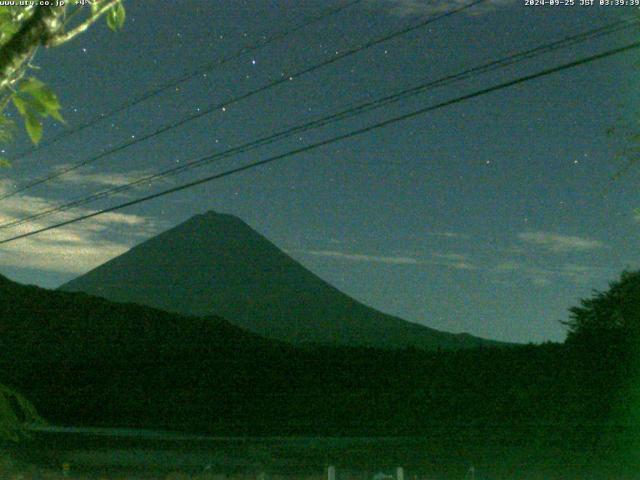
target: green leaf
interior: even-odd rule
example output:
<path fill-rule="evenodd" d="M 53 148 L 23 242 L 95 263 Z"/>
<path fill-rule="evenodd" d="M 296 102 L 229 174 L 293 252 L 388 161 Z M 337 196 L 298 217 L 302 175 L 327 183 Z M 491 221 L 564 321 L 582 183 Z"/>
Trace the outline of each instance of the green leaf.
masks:
<path fill-rule="evenodd" d="M 1 157 L 0 158 L 0 168 L 9 168 L 12 166 L 9 160 L 5 158 Z"/>
<path fill-rule="evenodd" d="M 19 90 L 26 93 L 30 93 L 33 91 L 38 90 L 45 86 L 43 82 L 38 79 L 34 77 L 30 77 L 25 79 L 21 82 L 19 86 Z"/>
<path fill-rule="evenodd" d="M 20 85 L 20 92 L 27 93 L 31 96 L 31 102 L 34 109 L 35 109 L 44 116 L 51 116 L 61 121 L 64 121 L 59 112 L 61 107 L 57 95 L 47 86 L 42 82 L 34 78 L 28 79 Z"/>
<path fill-rule="evenodd" d="M 26 130 L 33 143 L 37 144 L 41 140 L 43 131 L 43 127 L 42 123 L 37 114 L 30 110 L 27 110 L 27 113 L 24 117 Z"/>
<path fill-rule="evenodd" d="M 116 23 L 116 18 L 115 7 L 111 8 L 107 14 L 106 19 L 107 25 L 112 31 L 116 31 L 117 30 Z"/>
<path fill-rule="evenodd" d="M 59 112 L 59 110 L 51 110 L 49 113 L 49 115 L 55 119 L 64 124 L 66 124 L 66 122 Z"/>
<path fill-rule="evenodd" d="M 107 24 L 110 29 L 114 31 L 121 30 L 124 25 L 126 17 L 126 11 L 124 5 L 120 2 L 119 2 L 111 8 L 107 14 Z"/>
<path fill-rule="evenodd" d="M 30 108 L 30 104 L 21 97 L 15 94 L 12 99 L 12 100 L 18 111 L 23 118 L 27 132 L 33 143 L 38 143 L 42 137 L 42 130 L 43 128 L 42 123 L 38 117 L 38 112 Z"/>
<path fill-rule="evenodd" d="M 16 95 L 15 94 L 12 98 L 12 102 L 13 102 L 20 115 L 24 117 L 26 115 L 27 109 L 27 105 L 25 101 L 20 96 Z"/>
<path fill-rule="evenodd" d="M 57 95 L 51 89 L 38 79 L 32 77 L 20 83 L 19 90 L 20 94 L 19 98 L 23 105 L 22 107 L 16 105 L 20 112 L 20 107 L 24 110 L 31 108 L 44 117 L 50 116 L 63 123 L 65 122 L 59 111 L 61 107 Z"/>
<path fill-rule="evenodd" d="M 123 3 L 119 2 L 116 7 L 117 13 L 117 23 L 118 29 L 122 29 L 124 26 L 126 18 L 126 11 Z"/>
<path fill-rule="evenodd" d="M 0 13 L 0 31 L 4 33 L 8 33 L 16 31 L 20 25 L 16 25 L 11 15 L 4 14 Z"/>
<path fill-rule="evenodd" d="M 45 84 L 41 81 L 33 77 L 21 81 L 18 87 L 18 91 L 12 95 L 11 99 L 18 112 L 23 118 L 27 132 L 33 142 L 37 143 L 42 139 L 43 127 L 42 119 L 51 117 L 65 124 L 65 122 L 59 111 L 60 105 L 57 95 Z"/>

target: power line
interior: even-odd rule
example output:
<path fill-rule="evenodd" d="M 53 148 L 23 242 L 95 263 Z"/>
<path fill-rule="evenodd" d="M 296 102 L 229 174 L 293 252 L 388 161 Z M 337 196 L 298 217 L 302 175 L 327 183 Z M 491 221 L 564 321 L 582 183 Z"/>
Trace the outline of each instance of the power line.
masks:
<path fill-rule="evenodd" d="M 640 48 L 640 41 L 625 46 L 610 50 L 561 65 L 527 75 L 442 102 L 401 115 L 328 139 L 261 160 L 212 175 L 136 199 L 32 231 L 1 240 L 0 245 L 5 244 L 58 228 L 141 203 L 173 193 L 222 178 L 309 151 L 340 141 L 354 137 L 406 120 L 411 119 L 429 112 L 520 84 L 555 73 L 635 49 Z"/>
<path fill-rule="evenodd" d="M 196 113 L 159 128 L 152 132 L 124 143 L 90 158 L 81 161 L 28 183 L 22 187 L 0 196 L 0 200 L 4 200 L 24 191 L 57 178 L 101 159 L 107 156 L 181 126 L 189 122 L 268 90 L 277 86 L 313 72 L 359 52 L 426 26 L 432 23 L 463 11 L 488 0 L 475 0 L 470 3 L 457 7 L 446 12 L 429 18 L 412 26 L 404 28 L 338 54 L 321 62 L 291 74 L 283 74 L 281 78 L 231 99 L 210 106 Z"/>
<path fill-rule="evenodd" d="M 328 9 L 314 16 L 308 18 L 298 25 L 291 28 L 283 30 L 268 37 L 263 37 L 262 41 L 242 47 L 235 52 L 218 60 L 206 64 L 192 71 L 149 90 L 106 113 L 97 115 L 76 127 L 69 129 L 50 139 L 41 143 L 38 148 L 31 148 L 16 155 L 12 160 L 17 160 L 50 146 L 66 138 L 82 131 L 98 123 L 135 106 L 185 82 L 211 71 L 234 60 L 261 49 L 318 22 L 335 15 L 363 1 L 364 0 L 353 0 L 340 6 Z"/>
<path fill-rule="evenodd" d="M 431 81 L 376 99 L 300 125 L 289 128 L 213 155 L 209 155 L 157 173 L 145 176 L 122 185 L 117 186 L 47 209 L 42 210 L 26 217 L 0 224 L 0 229 L 18 226 L 57 213 L 61 212 L 127 191 L 139 185 L 148 183 L 242 153 L 270 144 L 282 139 L 305 131 L 322 127 L 399 101 L 424 92 L 433 88 L 445 86 L 471 77 L 475 75 L 499 69 L 556 50 L 640 24 L 639 20 L 624 20 L 572 35 L 556 41 L 538 46 L 500 59 Z"/>

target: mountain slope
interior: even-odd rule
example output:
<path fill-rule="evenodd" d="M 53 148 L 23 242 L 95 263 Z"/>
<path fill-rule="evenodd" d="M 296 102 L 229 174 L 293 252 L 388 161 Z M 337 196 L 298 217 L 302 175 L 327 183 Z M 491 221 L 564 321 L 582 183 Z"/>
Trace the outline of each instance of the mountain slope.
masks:
<path fill-rule="evenodd" d="M 238 402 L 238 395 L 244 395 L 252 389 L 277 390 L 298 370 L 285 367 L 289 359 L 295 362 L 298 355 L 294 349 L 283 343 L 265 339 L 232 325 L 218 317 L 187 317 L 133 304 L 119 304 L 81 293 L 69 293 L 21 285 L 0 276 L 0 381 L 16 388 L 32 401 L 45 418 L 61 423 L 154 426 L 179 428 L 201 424 L 207 428 L 219 421 L 231 421 L 238 416 L 231 409 L 235 402 L 253 412 L 261 407 L 252 397 Z M 191 406 L 183 410 L 185 402 Z"/>
<path fill-rule="evenodd" d="M 465 334 L 456 335 L 435 330 L 388 315 L 366 306 L 339 291 L 309 271 L 235 216 L 210 212 L 195 217 L 137 246 L 61 287 L 64 291 L 81 291 L 116 301 L 133 302 L 188 315 L 221 315 L 237 325 L 270 338 L 296 343 L 321 343 L 383 347 L 462 348 L 491 343 Z"/>
<path fill-rule="evenodd" d="M 0 349 L 3 358 L 42 362 L 91 362 L 114 361 L 121 362 L 142 360 L 149 362 L 170 356 L 208 357 L 212 355 L 259 355 L 264 352 L 289 348 L 279 342 L 268 340 L 239 328 L 216 316 L 190 317 L 134 304 L 117 303 L 82 293 L 71 293 L 18 284 L 0 275 Z"/>

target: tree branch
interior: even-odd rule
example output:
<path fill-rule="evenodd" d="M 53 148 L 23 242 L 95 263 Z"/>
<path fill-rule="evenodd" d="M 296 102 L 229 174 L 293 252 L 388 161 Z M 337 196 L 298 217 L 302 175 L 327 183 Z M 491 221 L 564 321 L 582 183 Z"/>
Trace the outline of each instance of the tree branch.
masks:
<path fill-rule="evenodd" d="M 78 35 L 85 31 L 103 15 L 111 8 L 117 4 L 119 0 L 110 0 L 105 2 L 103 6 L 102 6 L 85 21 L 66 33 L 57 34 L 48 41 L 47 46 L 51 46 L 53 47 L 58 46 L 71 40 Z"/>
<path fill-rule="evenodd" d="M 20 29 L 16 32 L 8 42 L 0 48 L 0 92 L 14 83 L 23 65 L 29 60 L 36 49 L 41 45 L 46 45 L 59 31 L 62 27 L 61 17 L 64 13 L 64 7 L 38 6 L 32 16 L 24 22 Z"/>

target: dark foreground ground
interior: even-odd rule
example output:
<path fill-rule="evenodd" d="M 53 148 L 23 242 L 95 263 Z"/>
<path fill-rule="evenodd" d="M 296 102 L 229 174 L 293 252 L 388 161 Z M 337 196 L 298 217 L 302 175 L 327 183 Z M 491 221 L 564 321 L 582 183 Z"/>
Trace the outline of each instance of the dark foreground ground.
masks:
<path fill-rule="evenodd" d="M 635 448 L 640 430 L 620 427 L 562 427 L 538 425 L 506 428 L 498 426 L 470 427 L 433 427 L 431 434 L 418 437 L 209 437 L 136 430 L 90 429 L 53 429 L 35 432 L 30 440 L 20 445 L 6 446 L 0 470 L 1 479 L 189 479 L 327 479 L 327 466 L 335 466 L 336 480 L 372 479 L 381 473 L 396 476 L 397 467 L 403 467 L 404 479 L 439 480 L 470 479 L 529 479 L 533 480 L 640 479 L 640 454 Z"/>

